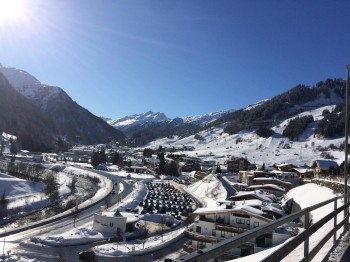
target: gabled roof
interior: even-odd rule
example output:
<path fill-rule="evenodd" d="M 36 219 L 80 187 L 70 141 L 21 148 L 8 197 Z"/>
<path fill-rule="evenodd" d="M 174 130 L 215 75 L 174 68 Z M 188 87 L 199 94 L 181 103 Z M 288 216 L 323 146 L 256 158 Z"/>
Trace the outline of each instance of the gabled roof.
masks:
<path fill-rule="evenodd" d="M 286 192 L 284 191 L 286 190 L 276 185 L 272 184 L 266 184 L 262 185 L 253 185 L 248 188 L 257 189 L 264 189 L 269 188 L 270 190 L 274 190 L 282 192 Z"/>
<path fill-rule="evenodd" d="M 236 195 L 229 197 L 230 200 L 235 201 L 235 199 L 238 199 L 245 196 L 251 196 L 256 199 L 258 199 L 264 202 L 272 202 L 272 201 L 275 197 L 274 195 L 266 193 L 262 193 L 261 191 L 238 191 Z"/>
<path fill-rule="evenodd" d="M 321 169 L 322 170 L 329 170 L 330 167 L 338 168 L 339 167 L 337 162 L 332 160 L 315 160 L 312 165 L 313 168 L 317 167 Z"/>
<path fill-rule="evenodd" d="M 293 168 L 294 171 L 301 174 L 312 173 L 313 173 L 313 169 L 307 168 Z"/>

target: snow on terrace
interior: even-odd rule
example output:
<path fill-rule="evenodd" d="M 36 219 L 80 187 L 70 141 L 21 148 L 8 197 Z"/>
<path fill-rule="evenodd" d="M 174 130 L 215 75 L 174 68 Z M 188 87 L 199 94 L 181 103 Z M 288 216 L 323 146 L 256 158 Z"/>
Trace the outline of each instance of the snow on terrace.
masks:
<path fill-rule="evenodd" d="M 302 209 L 333 198 L 336 196 L 331 189 L 311 183 L 304 185 L 292 189 L 286 194 L 286 198 L 293 198 L 294 200 Z M 320 239 L 324 237 L 330 230 L 334 228 L 333 221 L 332 219 L 310 237 L 310 250 L 318 243 Z M 245 257 L 233 260 L 232 261 L 246 262 L 255 261 L 260 261 L 275 250 L 285 244 L 288 244 L 288 239 L 285 243 L 267 250 Z M 313 211 L 311 211 L 313 222 L 313 224 L 334 210 L 334 204 L 331 203 Z M 288 262 L 289 261 L 299 261 L 303 258 L 304 244 L 302 243 L 284 259 L 282 261 Z M 327 255 L 333 244 L 333 239 L 331 238 L 314 258 L 313 261 L 322 261 Z M 343 217 L 343 213 L 340 213 L 337 218 L 339 222 Z M 342 201 L 338 200 L 338 207 L 342 205 Z"/>

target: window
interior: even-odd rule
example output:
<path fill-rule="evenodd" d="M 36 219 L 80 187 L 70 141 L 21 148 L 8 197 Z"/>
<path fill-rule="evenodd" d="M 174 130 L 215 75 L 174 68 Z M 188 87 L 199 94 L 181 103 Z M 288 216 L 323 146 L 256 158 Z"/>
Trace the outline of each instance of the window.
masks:
<path fill-rule="evenodd" d="M 198 249 L 202 249 L 206 247 L 205 246 L 204 242 L 199 241 L 198 243 L 197 241 L 197 247 Z"/>
<path fill-rule="evenodd" d="M 250 221 L 249 218 L 246 222 L 247 225 L 250 225 Z"/>
<path fill-rule="evenodd" d="M 254 228 L 257 227 L 259 227 L 259 222 L 254 222 Z"/>
<path fill-rule="evenodd" d="M 225 231 L 221 231 L 221 237 L 224 238 L 225 236 Z"/>
<path fill-rule="evenodd" d="M 196 226 L 196 231 L 197 233 L 201 233 L 201 227 L 200 226 Z"/>
<path fill-rule="evenodd" d="M 212 236 L 216 236 L 216 230 L 214 229 L 212 229 Z"/>
<path fill-rule="evenodd" d="M 111 223 L 109 225 L 110 227 L 114 227 L 112 226 L 115 224 Z"/>
<path fill-rule="evenodd" d="M 240 218 L 236 218 L 236 223 L 239 224 L 245 224 L 245 219 Z"/>

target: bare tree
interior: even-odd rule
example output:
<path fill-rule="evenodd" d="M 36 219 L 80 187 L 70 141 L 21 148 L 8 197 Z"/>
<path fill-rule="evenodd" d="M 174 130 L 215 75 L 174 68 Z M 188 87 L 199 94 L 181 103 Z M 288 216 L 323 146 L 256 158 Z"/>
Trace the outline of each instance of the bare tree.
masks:
<path fill-rule="evenodd" d="M 143 231 L 143 233 L 141 237 L 141 241 L 143 244 L 143 248 L 144 250 L 144 245 L 147 241 L 148 238 L 150 234 L 151 225 L 150 224 L 148 221 L 144 221 L 141 225 L 141 227 Z"/>

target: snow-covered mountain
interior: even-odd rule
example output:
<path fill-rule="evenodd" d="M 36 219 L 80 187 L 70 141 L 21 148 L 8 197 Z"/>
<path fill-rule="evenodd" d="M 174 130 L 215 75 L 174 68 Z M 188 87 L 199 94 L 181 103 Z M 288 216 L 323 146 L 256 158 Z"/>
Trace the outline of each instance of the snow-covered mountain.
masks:
<path fill-rule="evenodd" d="M 236 111 L 232 109 L 232 110 L 219 111 L 197 116 L 194 116 L 182 117 L 185 123 L 199 124 L 199 125 L 204 127 L 205 126 L 217 119 L 227 114 Z"/>
<path fill-rule="evenodd" d="M 190 135 L 200 130 L 211 122 L 232 111 L 217 112 L 199 116 L 189 117 L 179 117 L 171 119 L 167 117 L 164 113 L 150 111 L 143 114 L 137 114 L 108 121 L 108 123 L 128 136 L 132 142 L 136 145 L 144 144 L 158 138 L 177 135 L 184 136 Z"/>
<path fill-rule="evenodd" d="M 0 65 L 0 71 L 8 80 L 13 87 L 20 93 L 36 105 L 45 110 L 49 101 L 56 98 L 60 93 L 65 92 L 61 88 L 52 86 L 45 85 L 43 84 L 33 76 L 23 70 L 18 69 L 9 67 L 5 67 Z"/>
<path fill-rule="evenodd" d="M 108 123 L 118 129 L 124 130 L 137 125 L 141 125 L 145 123 L 151 123 L 168 122 L 168 123 L 176 121 L 181 122 L 188 124 L 194 124 L 204 126 L 228 113 L 235 111 L 233 110 L 229 110 L 225 111 L 221 111 L 197 116 L 179 117 L 172 119 L 168 118 L 164 113 L 158 112 L 155 113 L 151 111 L 149 111 L 143 114 L 137 114 L 123 117 L 108 121 Z"/>
<path fill-rule="evenodd" d="M 160 112 L 155 113 L 151 111 L 149 111 L 143 114 L 133 114 L 135 115 L 126 116 L 112 120 L 108 121 L 108 123 L 118 129 L 128 128 L 133 126 L 142 124 L 148 122 L 163 122 L 171 120 L 164 113 L 160 113 Z"/>
<path fill-rule="evenodd" d="M 0 115 L 0 130 L 16 135 L 24 148 L 28 150 L 51 150 L 63 141 L 87 144 L 104 143 L 114 139 L 119 141 L 124 139 L 124 135 L 119 131 L 109 125 L 104 121 L 76 103 L 69 96 L 64 90 L 58 87 L 43 84 L 33 76 L 25 71 L 0 65 L 0 89 L 2 90 L 0 112 L 7 112 Z M 59 138 L 60 141 L 54 141 Z"/>

